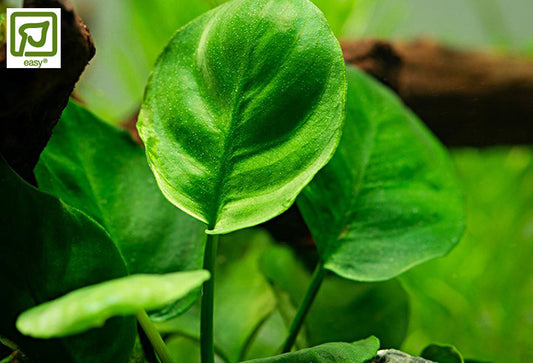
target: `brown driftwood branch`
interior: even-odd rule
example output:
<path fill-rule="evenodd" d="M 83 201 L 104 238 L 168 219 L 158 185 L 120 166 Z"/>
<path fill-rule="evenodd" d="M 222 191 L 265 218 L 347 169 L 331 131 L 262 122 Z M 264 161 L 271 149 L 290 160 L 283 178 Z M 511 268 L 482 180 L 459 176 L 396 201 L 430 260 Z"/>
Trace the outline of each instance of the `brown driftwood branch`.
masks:
<path fill-rule="evenodd" d="M 341 42 L 346 61 L 362 69 L 393 88 L 410 108 L 414 110 L 436 135 L 448 146 L 485 146 L 505 144 L 533 144 L 533 60 L 509 56 L 499 56 L 487 53 L 454 50 L 439 45 L 432 41 L 426 40 L 411 42 L 392 42 L 371 40 Z"/>
<path fill-rule="evenodd" d="M 7 69 L 5 60 L 6 44 L 0 45 L 0 152 L 12 167 L 26 180 L 35 184 L 33 169 L 37 162 L 40 154 L 51 136 L 52 130 L 59 118 L 79 77 L 90 59 L 94 56 L 95 50 L 93 42 L 87 27 L 75 13 L 71 4 L 66 0 L 24 0 L 24 7 L 36 8 L 45 7 L 55 8 L 60 7 L 62 11 L 61 33 L 62 37 L 62 69 Z"/>

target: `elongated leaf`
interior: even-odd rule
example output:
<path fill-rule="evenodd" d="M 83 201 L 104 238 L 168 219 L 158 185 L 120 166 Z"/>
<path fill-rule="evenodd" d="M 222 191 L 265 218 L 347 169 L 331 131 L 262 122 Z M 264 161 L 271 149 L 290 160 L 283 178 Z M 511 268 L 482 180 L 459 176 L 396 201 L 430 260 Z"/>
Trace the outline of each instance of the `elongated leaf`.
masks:
<path fill-rule="evenodd" d="M 306 318 L 304 324 L 307 343 L 312 346 L 329 342 L 336 342 L 340 341 L 349 342 L 373 335 L 378 336 L 383 348 L 400 347 L 406 335 L 409 312 L 408 300 L 407 295 L 398 281 L 391 281 L 376 283 L 359 283 L 340 278 L 334 275 L 330 275 L 325 278 Z M 278 305 L 290 304 L 297 308 L 303 299 L 311 278 L 311 272 L 306 269 L 289 248 L 281 246 L 275 246 L 266 252 L 261 261 L 261 267 L 265 274 L 273 284 L 289 294 L 289 300 L 279 300 Z M 279 341 L 276 348 L 280 346 L 283 341 Z"/>
<path fill-rule="evenodd" d="M 40 188 L 62 199 L 68 204 L 84 211 L 104 226 L 120 249 L 125 259 L 130 273 L 164 273 L 201 268 L 205 238 L 203 224 L 177 209 L 163 197 L 149 168 L 142 148 L 134 142 L 127 133 L 105 123 L 81 106 L 71 101 L 65 110 L 35 170 L 35 174 Z M 154 314 L 160 319 L 172 317 L 194 302 L 196 294 L 178 304 L 174 304 Z"/>
<path fill-rule="evenodd" d="M 156 309 L 184 296 L 193 289 L 198 287 L 209 278 L 209 272 L 202 270 L 197 271 L 179 272 L 162 275 L 134 275 L 85 287 L 69 293 L 57 299 L 39 305 L 22 313 L 17 320 L 17 327 L 23 334 L 41 338 L 61 337 L 79 333 L 94 327 L 102 326 L 107 319 L 115 316 L 132 315 L 136 312 L 143 309 Z"/>
<path fill-rule="evenodd" d="M 337 363 L 341 362 L 346 363 L 363 363 L 372 358 L 376 355 L 379 348 L 379 340 L 373 336 L 363 340 L 352 343 L 328 343 L 311 348 L 304 349 L 291 353 L 283 354 L 278 356 L 261 359 L 250 360 L 249 363 Z"/>
<path fill-rule="evenodd" d="M 78 210 L 67 206 L 51 196 L 37 190 L 18 177 L 0 157 L 0 204 L 2 211 L 0 215 L 0 228 L 2 232 L 0 260 L 0 303 L 2 314 L 0 321 L 0 335 L 12 341 L 31 359 L 37 362 L 54 362 L 60 360 L 64 362 L 122 362 L 126 360 L 133 345 L 135 330 L 134 319 L 121 317 L 110 320 L 104 327 L 77 336 L 59 340 L 35 340 L 21 335 L 15 328 L 15 320 L 22 311 L 81 287 L 126 275 L 126 267 L 117 249 L 103 229 Z"/>
<path fill-rule="evenodd" d="M 319 252 L 326 268 L 346 278 L 362 281 L 374 281 L 390 279 L 411 267 L 429 259 L 444 255 L 454 247 L 462 234 L 464 226 L 464 215 L 462 195 L 449 160 L 444 149 L 411 112 L 388 90 L 354 68 L 350 67 L 347 72 L 348 85 L 347 114 L 342 139 L 338 149 L 331 161 L 304 191 L 298 201 L 298 205 L 316 241 Z"/>
<path fill-rule="evenodd" d="M 205 14 L 180 30 L 171 41 L 159 59 L 147 87 L 138 125 L 140 134 L 146 145 L 148 160 L 164 195 L 178 207 L 208 224 L 211 233 L 225 233 L 261 223 L 281 213 L 291 205 L 299 192 L 331 156 L 338 142 L 344 113 L 345 84 L 344 65 L 339 45 L 318 9 L 307 0 L 233 0 Z"/>

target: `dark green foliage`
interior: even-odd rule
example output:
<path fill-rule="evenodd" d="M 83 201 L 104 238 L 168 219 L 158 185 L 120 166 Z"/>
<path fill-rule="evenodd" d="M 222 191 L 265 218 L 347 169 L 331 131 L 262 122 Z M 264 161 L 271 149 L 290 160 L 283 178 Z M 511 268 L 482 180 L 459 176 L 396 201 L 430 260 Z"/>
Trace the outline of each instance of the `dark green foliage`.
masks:
<path fill-rule="evenodd" d="M 9 208 L 9 212 L 3 212 L 0 216 L 0 225 L 2 229 L 2 252 L 0 256 L 0 299 L 2 306 L 2 318 L 0 322 L 0 335 L 14 342 L 27 355 L 38 362 L 54 362 L 58 357 L 67 362 L 110 361 L 126 361 L 133 343 L 135 334 L 134 318 L 116 318 L 109 321 L 105 326 L 74 337 L 44 341 L 32 339 L 21 335 L 15 328 L 15 320 L 20 313 L 36 305 L 55 298 L 75 289 L 126 275 L 126 267 L 118 250 L 103 229 L 86 215 L 55 198 L 32 187 L 15 174 L 0 157 L 0 206 Z"/>

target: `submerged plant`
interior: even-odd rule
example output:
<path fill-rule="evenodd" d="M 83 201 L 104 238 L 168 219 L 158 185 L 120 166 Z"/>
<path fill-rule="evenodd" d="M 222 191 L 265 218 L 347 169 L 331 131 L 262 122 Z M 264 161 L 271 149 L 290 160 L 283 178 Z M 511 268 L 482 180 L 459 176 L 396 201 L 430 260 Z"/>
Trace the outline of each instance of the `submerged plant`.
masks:
<path fill-rule="evenodd" d="M 15 331 L 15 319 L 20 332 L 36 337 L 70 339 L 80 351 L 61 353 L 72 361 L 126 361 L 132 350 L 135 328 L 129 315 L 136 315 L 162 362 L 172 359 L 152 320 L 165 322 L 186 312 L 198 297 L 197 287 L 203 282 L 200 315 L 201 362 L 214 363 L 215 353 L 225 361 L 246 359 L 260 329 L 275 309 L 292 320 L 280 350 L 288 354 L 256 360 L 260 362 L 363 362 L 375 356 L 380 343 L 373 337 L 353 344 L 331 343 L 290 353 L 328 271 L 334 272 L 341 286 L 353 286 L 354 281 L 385 281 L 428 259 L 445 255 L 459 241 L 464 223 L 462 197 L 445 150 L 423 125 L 391 92 L 354 68 L 345 67 L 340 46 L 320 11 L 307 0 L 232 0 L 206 13 L 179 30 L 159 57 L 147 86 L 137 128 L 146 148 L 147 163 L 142 151 L 125 133 L 105 124 L 71 101 L 35 171 L 40 191 L 22 182 L 2 163 L 2 180 L 11 187 L 1 191 L 2 205 L 25 202 L 32 213 L 7 215 L 2 222 L 17 225 L 24 218 L 38 218 L 38 211 L 46 208 L 52 214 L 45 224 L 38 223 L 34 234 L 8 234 L 10 252 L 0 260 L 14 280 L 15 265 L 23 258 L 15 246 L 24 246 L 34 264 L 10 295 L 25 303 L 12 305 L 0 332 L 31 358 L 45 361 L 65 347 L 56 340 L 35 342 Z M 267 284 L 288 285 L 274 257 L 291 262 L 290 253 L 276 251 L 266 241 L 263 249 L 272 251 L 262 262 L 263 272 L 246 270 L 258 282 L 229 290 L 232 298 L 245 289 L 243 301 L 252 301 L 252 289 L 261 287 L 258 300 L 270 302 L 268 313 L 258 315 L 256 325 L 246 328 L 235 348 L 215 346 L 215 280 L 232 287 L 233 272 L 218 278 L 215 269 L 219 235 L 228 234 L 226 244 L 237 243 L 233 232 L 261 224 L 286 211 L 295 201 L 316 243 L 319 259 L 308 286 L 298 310 L 283 314 L 287 296 Z M 87 357 L 77 355 L 98 344 L 101 339 L 121 341 Z M 243 245 L 259 242 L 252 238 L 239 245 L 244 250 L 224 257 L 237 263 L 246 258 Z M 56 287 L 46 282 L 66 272 L 66 282 Z M 103 324 L 107 318 L 113 318 L 100 329 L 65 338 Z M 392 284 L 383 286 L 391 291 L 402 288 Z M 53 262 L 46 260 L 57 247 Z M 202 268 L 206 271 L 176 272 Z M 173 272 L 158 278 L 150 275 Z"/>

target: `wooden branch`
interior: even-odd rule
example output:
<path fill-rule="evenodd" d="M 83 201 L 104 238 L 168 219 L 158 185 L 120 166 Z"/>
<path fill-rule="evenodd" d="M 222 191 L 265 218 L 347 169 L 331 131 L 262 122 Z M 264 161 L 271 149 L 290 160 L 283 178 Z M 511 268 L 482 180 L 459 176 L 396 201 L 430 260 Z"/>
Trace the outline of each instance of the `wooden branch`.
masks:
<path fill-rule="evenodd" d="M 395 90 L 408 106 L 414 110 L 445 145 L 452 146 L 486 146 L 504 144 L 533 144 L 533 60 L 507 56 L 499 56 L 486 53 L 463 51 L 449 49 L 427 40 L 403 43 L 398 43 L 374 40 L 342 41 L 343 50 L 346 61 L 364 70 Z"/>
<path fill-rule="evenodd" d="M 37 162 L 40 154 L 51 136 L 52 130 L 59 118 L 80 75 L 89 61 L 96 54 L 93 42 L 87 27 L 75 13 L 71 4 L 66 0 L 25 0 L 24 7 L 38 7 L 62 8 L 61 32 L 62 38 L 62 69 L 7 69 L 5 55 L 6 49 L 4 44 L 0 46 L 0 152 L 12 167 L 25 179 L 31 183 L 35 184 L 33 169 Z"/>

